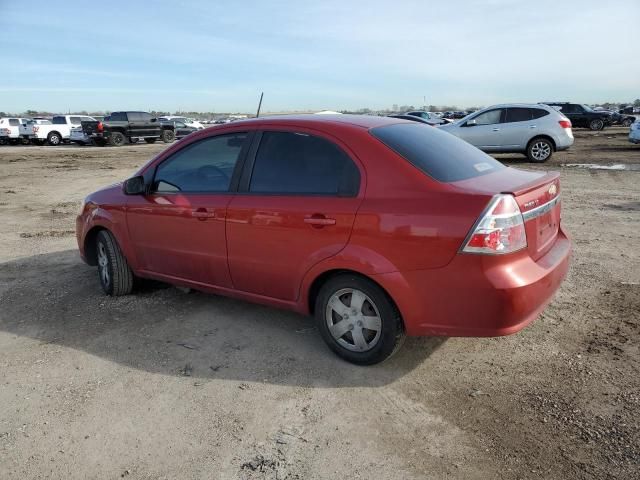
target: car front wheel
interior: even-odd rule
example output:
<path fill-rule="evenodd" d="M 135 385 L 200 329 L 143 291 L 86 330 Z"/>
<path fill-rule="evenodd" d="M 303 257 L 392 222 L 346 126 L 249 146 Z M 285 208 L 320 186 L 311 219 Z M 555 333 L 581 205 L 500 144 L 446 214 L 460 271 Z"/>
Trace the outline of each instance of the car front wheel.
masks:
<path fill-rule="evenodd" d="M 625 127 L 630 127 L 633 122 L 633 120 L 629 118 L 627 118 L 623 120 L 622 125 Z"/>
<path fill-rule="evenodd" d="M 108 230 L 103 230 L 98 233 L 96 241 L 96 249 L 99 277 L 102 288 L 107 295 L 114 296 L 128 295 L 132 290 L 134 276 L 114 236 Z"/>
<path fill-rule="evenodd" d="M 603 120 L 599 119 L 595 119 L 590 122 L 589 127 L 591 130 L 596 131 L 602 130 L 604 128 L 604 124 Z"/>
<path fill-rule="evenodd" d="M 375 283 L 365 278 L 355 275 L 341 275 L 332 278 L 323 285 L 316 298 L 315 315 L 317 326 L 324 340 L 331 349 L 342 358 L 352 363 L 362 365 L 372 365 L 383 361 L 393 355 L 402 344 L 405 336 L 402 321 L 396 307 L 384 291 Z"/>

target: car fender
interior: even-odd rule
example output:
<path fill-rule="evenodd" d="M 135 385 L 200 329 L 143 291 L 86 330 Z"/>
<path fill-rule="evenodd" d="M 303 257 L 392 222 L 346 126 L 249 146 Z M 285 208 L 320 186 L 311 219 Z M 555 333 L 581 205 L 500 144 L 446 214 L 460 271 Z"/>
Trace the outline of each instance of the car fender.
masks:
<path fill-rule="evenodd" d="M 126 221 L 126 214 L 124 208 L 104 208 L 96 206 L 91 212 L 88 218 L 86 227 L 82 238 L 83 244 L 86 240 L 86 235 L 92 230 L 97 227 L 101 227 L 111 232 L 114 236 L 123 254 L 132 270 L 137 271 L 138 263 L 135 252 L 131 247 Z"/>

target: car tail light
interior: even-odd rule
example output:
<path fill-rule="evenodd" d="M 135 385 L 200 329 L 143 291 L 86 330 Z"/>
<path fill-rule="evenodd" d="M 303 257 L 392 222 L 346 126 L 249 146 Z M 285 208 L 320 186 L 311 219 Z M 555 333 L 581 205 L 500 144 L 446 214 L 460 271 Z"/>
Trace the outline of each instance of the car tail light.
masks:
<path fill-rule="evenodd" d="M 38 126 L 34 126 L 32 127 L 33 133 L 37 133 L 39 129 L 39 127 Z"/>
<path fill-rule="evenodd" d="M 98 122 L 97 128 L 97 132 L 103 132 L 104 130 L 104 126 L 102 122 Z"/>
<path fill-rule="evenodd" d="M 527 241 L 524 222 L 522 215 L 514 197 L 508 194 L 501 194 L 493 198 L 486 211 L 476 224 L 467 241 L 462 251 L 466 253 L 493 254 L 508 254 L 522 249 L 527 246 Z"/>
<path fill-rule="evenodd" d="M 570 120 L 560 120 L 559 123 L 562 128 L 572 128 L 572 125 Z"/>

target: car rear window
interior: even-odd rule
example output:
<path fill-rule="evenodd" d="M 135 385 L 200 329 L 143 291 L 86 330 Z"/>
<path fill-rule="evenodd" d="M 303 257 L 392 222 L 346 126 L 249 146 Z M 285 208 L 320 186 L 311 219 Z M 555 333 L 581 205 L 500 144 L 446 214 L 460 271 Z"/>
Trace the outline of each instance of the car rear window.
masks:
<path fill-rule="evenodd" d="M 426 125 L 402 123 L 373 128 L 369 132 L 377 139 L 403 157 L 419 169 L 436 180 L 443 182 L 453 182 L 472 178 L 497 171 L 506 167 L 496 160 L 473 146 L 451 134 Z"/>

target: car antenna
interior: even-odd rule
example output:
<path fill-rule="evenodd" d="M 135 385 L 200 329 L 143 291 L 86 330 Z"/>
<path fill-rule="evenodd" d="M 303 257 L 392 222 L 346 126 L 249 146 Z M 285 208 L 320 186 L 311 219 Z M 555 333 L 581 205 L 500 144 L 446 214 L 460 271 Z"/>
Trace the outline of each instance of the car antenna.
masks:
<path fill-rule="evenodd" d="M 260 114 L 261 106 L 263 98 L 264 92 L 261 92 L 259 103 L 257 111 L 256 118 L 258 118 Z"/>

